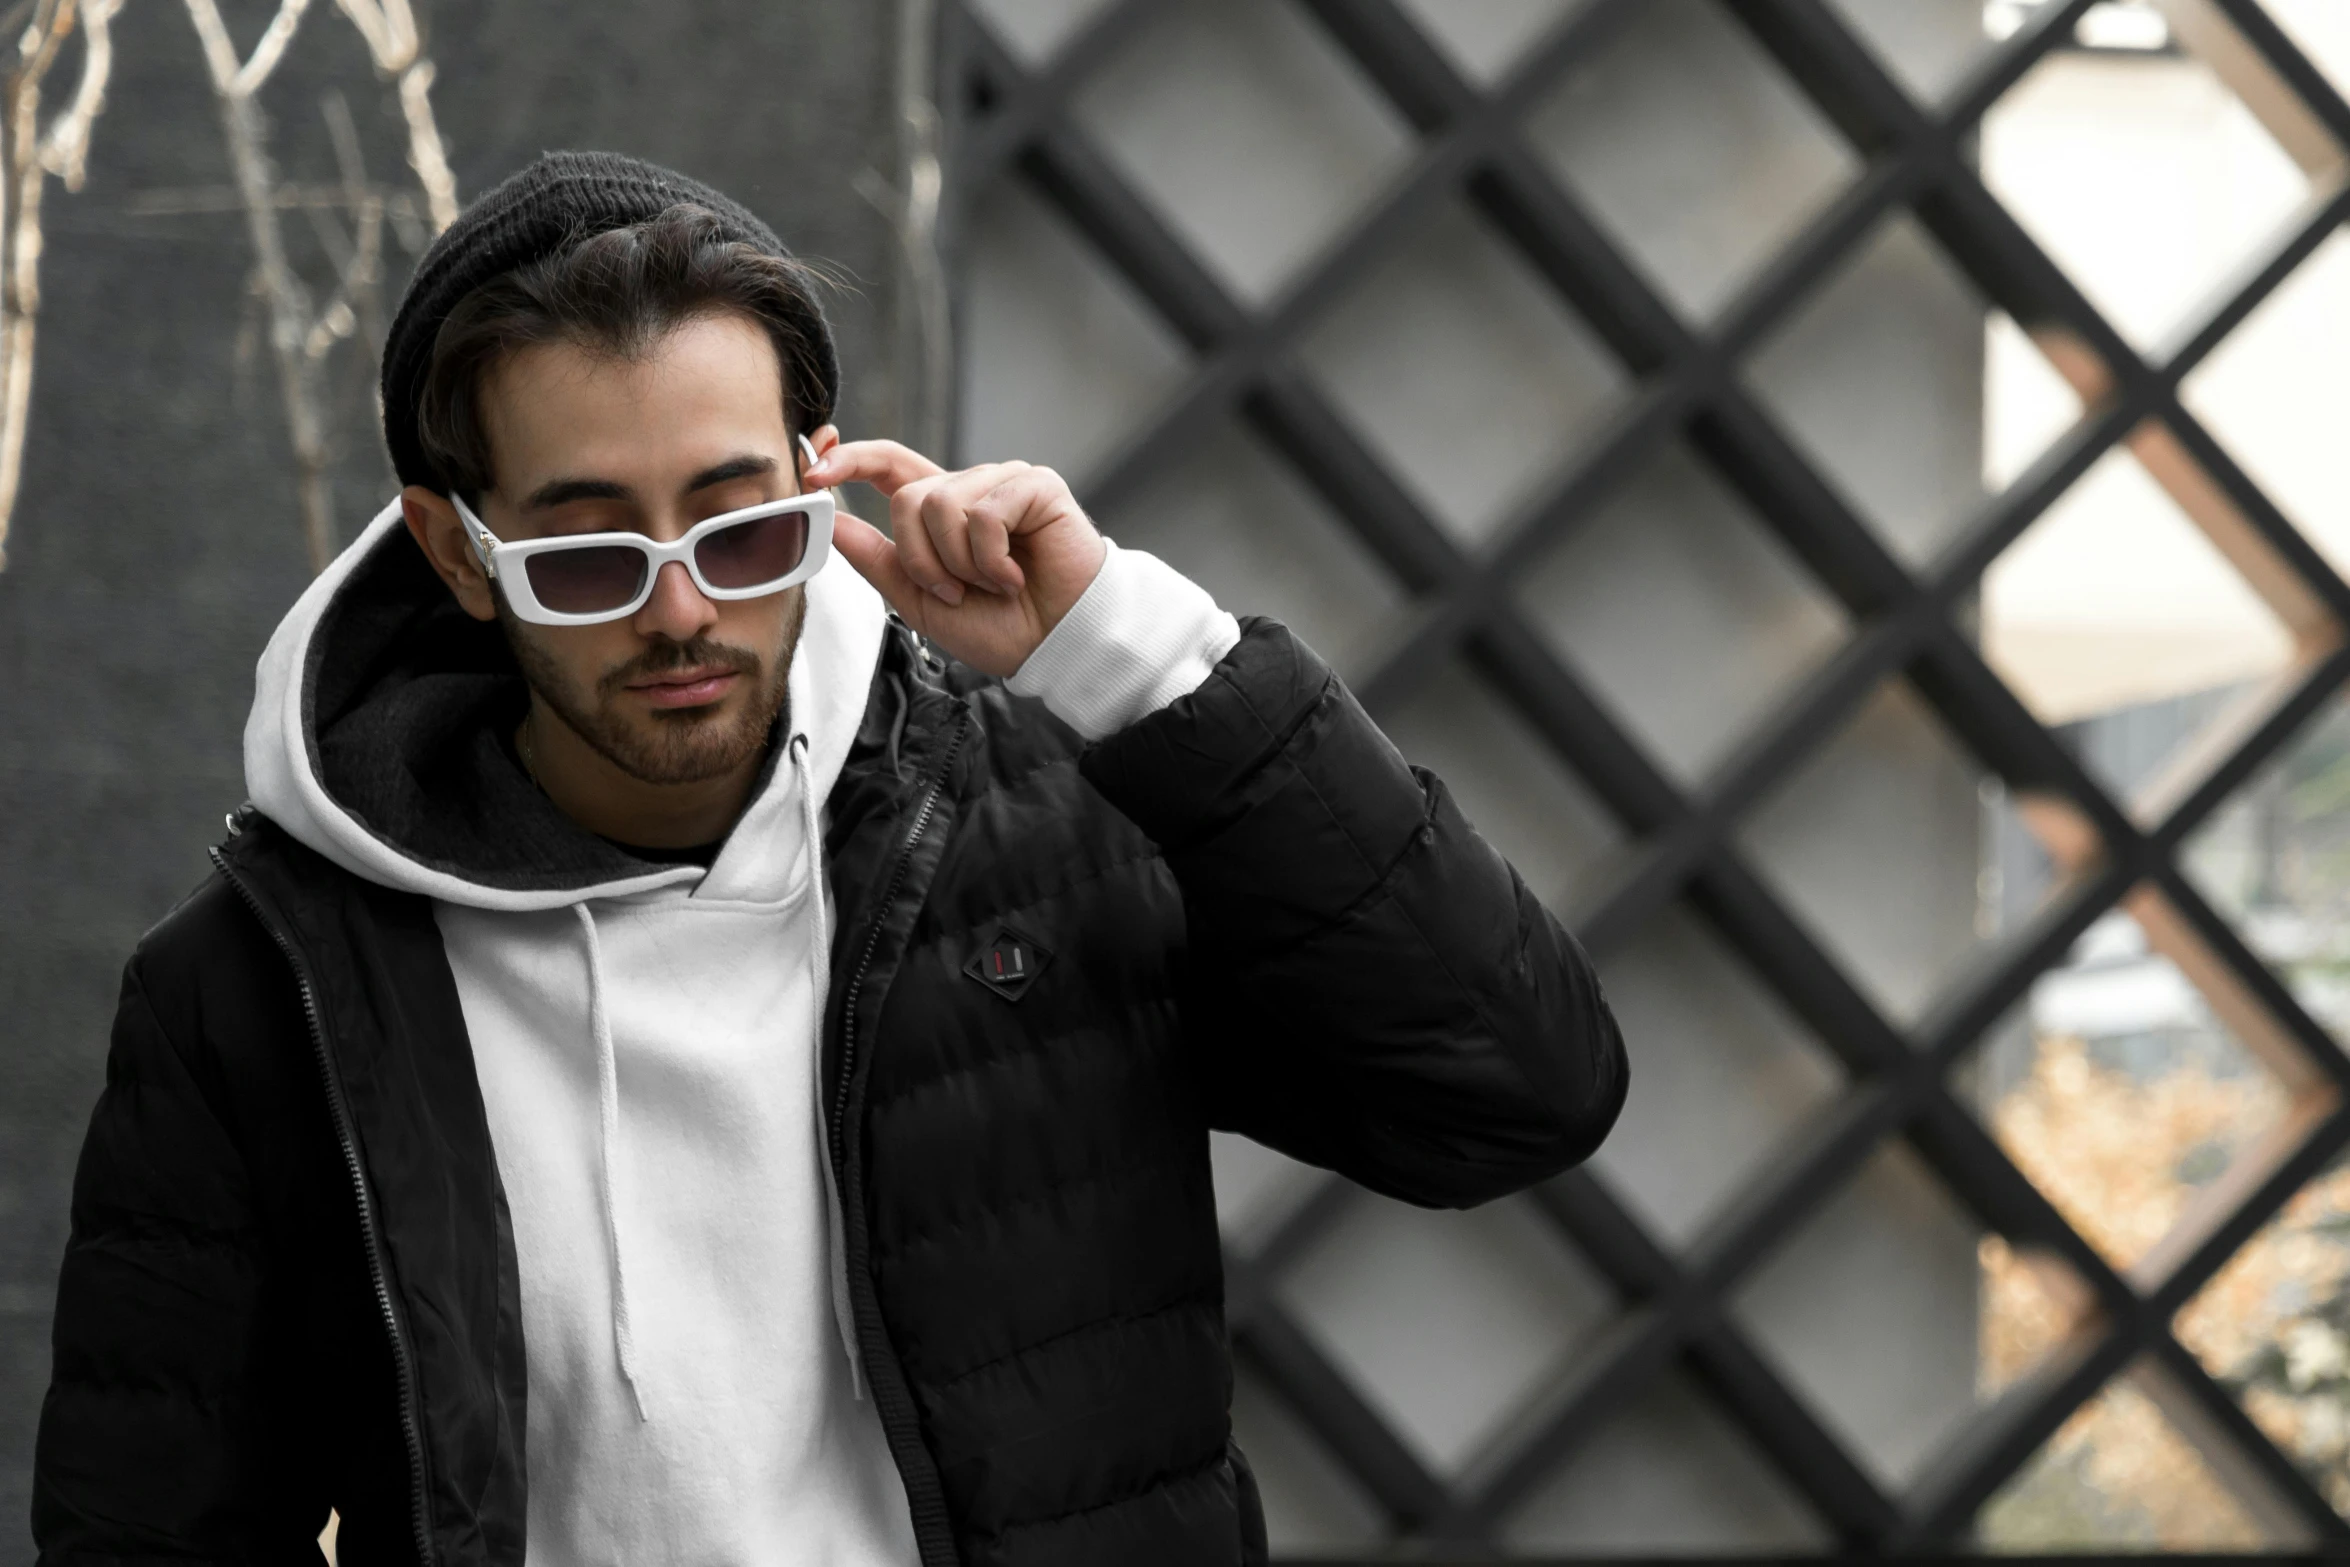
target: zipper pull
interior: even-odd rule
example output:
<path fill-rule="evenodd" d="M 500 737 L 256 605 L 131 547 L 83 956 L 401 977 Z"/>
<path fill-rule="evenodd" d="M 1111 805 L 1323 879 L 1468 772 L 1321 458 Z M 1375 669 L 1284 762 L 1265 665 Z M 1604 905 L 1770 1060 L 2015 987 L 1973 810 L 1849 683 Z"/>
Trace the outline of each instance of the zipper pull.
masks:
<path fill-rule="evenodd" d="M 932 643 L 893 610 L 887 612 L 888 622 L 904 634 L 913 650 L 927 667 L 935 671 L 943 668 L 943 661 L 938 655 Z"/>

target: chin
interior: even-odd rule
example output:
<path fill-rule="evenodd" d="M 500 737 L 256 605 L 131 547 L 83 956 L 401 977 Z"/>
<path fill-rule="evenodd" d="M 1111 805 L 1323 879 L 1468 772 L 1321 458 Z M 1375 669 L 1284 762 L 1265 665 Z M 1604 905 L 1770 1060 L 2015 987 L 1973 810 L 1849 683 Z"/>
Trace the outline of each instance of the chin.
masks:
<path fill-rule="evenodd" d="M 697 708 L 627 711 L 608 704 L 598 715 L 599 721 L 583 732 L 592 745 L 622 771 L 644 783 L 663 785 L 700 783 L 729 774 L 757 755 L 764 745 L 773 715 L 762 719 L 751 702 L 734 697 Z"/>
<path fill-rule="evenodd" d="M 649 783 L 696 783 L 723 776 L 739 768 L 758 753 L 766 739 L 767 724 L 756 721 L 743 703 L 723 702 L 706 707 L 658 712 L 629 726 L 632 756 L 613 758 L 627 770 Z"/>

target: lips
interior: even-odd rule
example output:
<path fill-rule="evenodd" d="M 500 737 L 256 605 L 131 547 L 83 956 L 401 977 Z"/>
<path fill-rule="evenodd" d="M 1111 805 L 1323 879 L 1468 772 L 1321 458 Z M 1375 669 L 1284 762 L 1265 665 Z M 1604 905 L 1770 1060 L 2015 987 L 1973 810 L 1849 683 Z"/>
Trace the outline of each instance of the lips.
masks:
<path fill-rule="evenodd" d="M 723 699 L 741 678 L 739 672 L 723 668 L 704 666 L 670 671 L 628 683 L 627 689 L 642 696 L 651 706 L 662 709 L 676 709 L 707 705 Z"/>

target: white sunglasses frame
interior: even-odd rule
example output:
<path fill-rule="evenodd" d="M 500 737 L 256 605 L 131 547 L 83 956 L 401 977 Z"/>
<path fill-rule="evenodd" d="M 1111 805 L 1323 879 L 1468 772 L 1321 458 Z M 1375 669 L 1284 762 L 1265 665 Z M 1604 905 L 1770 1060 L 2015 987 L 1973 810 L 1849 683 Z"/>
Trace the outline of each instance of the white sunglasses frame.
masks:
<path fill-rule="evenodd" d="M 770 595 L 807 581 L 821 569 L 830 555 L 836 503 L 828 490 L 817 490 L 724 513 L 697 523 L 677 539 L 664 545 L 636 532 L 605 532 L 509 542 L 498 539 L 458 494 L 450 497 L 466 529 L 466 536 L 487 578 L 502 586 L 508 604 L 519 619 L 536 624 L 562 626 L 601 624 L 635 615 L 650 598 L 665 563 L 680 562 L 699 591 L 712 600 L 742 600 Z M 650 562 L 642 588 L 629 603 L 609 611 L 570 613 L 551 610 L 539 602 L 523 564 L 535 554 L 614 545 L 642 552 Z M 807 514 L 810 534 L 801 562 L 781 578 L 746 589 L 716 588 L 703 577 L 693 554 L 700 541 L 729 525 L 796 512 Z"/>

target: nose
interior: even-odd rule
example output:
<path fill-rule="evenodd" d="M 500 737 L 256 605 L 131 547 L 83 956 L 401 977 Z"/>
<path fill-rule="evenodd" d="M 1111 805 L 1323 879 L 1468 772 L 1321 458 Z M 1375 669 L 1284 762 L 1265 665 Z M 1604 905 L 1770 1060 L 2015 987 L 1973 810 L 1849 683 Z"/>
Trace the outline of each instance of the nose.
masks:
<path fill-rule="evenodd" d="M 634 628 L 641 634 L 683 643 L 709 630 L 719 616 L 715 605 L 699 590 L 684 565 L 674 561 L 661 566 L 650 597 L 633 618 Z"/>

